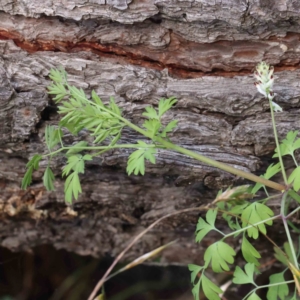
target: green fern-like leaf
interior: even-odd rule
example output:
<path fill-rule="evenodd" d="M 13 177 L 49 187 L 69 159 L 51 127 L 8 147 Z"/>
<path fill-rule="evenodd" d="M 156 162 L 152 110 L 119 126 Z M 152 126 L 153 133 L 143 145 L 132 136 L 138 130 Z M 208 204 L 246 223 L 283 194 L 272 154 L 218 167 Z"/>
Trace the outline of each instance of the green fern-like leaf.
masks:
<path fill-rule="evenodd" d="M 271 178 L 282 170 L 281 169 L 280 163 L 276 163 L 278 164 L 271 164 L 267 169 L 264 175 L 259 176 L 262 177 L 266 179 L 270 179 Z M 254 194 L 263 187 L 263 184 L 260 183 L 256 183 L 254 187 L 252 188 L 251 193 Z"/>
<path fill-rule="evenodd" d="M 169 122 L 163 130 L 161 134 L 161 137 L 166 137 L 168 133 L 173 131 L 173 129 L 177 127 L 178 120 L 171 120 L 173 121 Z"/>
<path fill-rule="evenodd" d="M 250 283 L 254 284 L 254 280 L 253 278 L 255 269 L 255 265 L 251 263 L 247 263 L 245 266 L 245 271 L 243 270 L 238 266 L 236 266 L 234 274 L 233 283 L 238 284 L 245 284 Z"/>
<path fill-rule="evenodd" d="M 148 145 L 142 141 L 138 141 L 138 145 L 142 146 L 143 148 L 137 150 L 132 153 L 129 157 L 127 164 L 127 172 L 129 176 L 132 172 L 135 176 L 139 174 L 144 175 L 145 173 L 145 159 L 149 160 L 151 163 L 155 164 L 155 155 L 157 150 L 154 148 L 146 148 L 150 146 Z"/>
<path fill-rule="evenodd" d="M 223 291 L 216 285 L 203 274 L 201 277 L 201 286 L 205 295 L 206 296 L 208 300 L 221 300 L 221 299 L 218 294 L 221 294 Z"/>
<path fill-rule="evenodd" d="M 159 101 L 158 112 L 159 118 L 163 116 L 177 101 L 174 97 L 173 97 L 166 99 L 162 99 Z"/>
<path fill-rule="evenodd" d="M 32 175 L 33 171 L 38 169 L 39 167 L 39 163 L 42 158 L 42 156 L 40 155 L 34 155 L 32 158 L 26 165 L 27 170 L 22 180 L 21 188 L 24 189 L 25 189 L 31 184 L 32 180 Z"/>
<path fill-rule="evenodd" d="M 255 266 L 259 266 L 260 264 L 257 259 L 257 258 L 261 258 L 261 256 L 259 253 L 247 239 L 245 235 L 246 234 L 244 234 L 241 248 L 244 259 L 249 263 L 253 263 Z"/>
<path fill-rule="evenodd" d="M 156 111 L 153 107 L 149 106 L 145 108 L 146 112 L 145 111 L 142 115 L 148 118 L 149 119 L 154 119 L 159 120 L 159 117 Z"/>
<path fill-rule="evenodd" d="M 229 271 L 229 267 L 228 264 L 232 264 L 234 261 L 234 257 L 236 254 L 233 248 L 224 242 L 222 241 L 218 241 L 209 246 L 206 250 L 204 256 L 205 266 L 207 266 L 211 263 L 212 268 L 214 272 L 218 272 Z"/>
<path fill-rule="evenodd" d="M 53 191 L 55 190 L 54 185 L 55 176 L 54 175 L 50 167 L 48 165 L 44 173 L 43 180 L 44 186 L 46 187 L 47 191 Z"/>
<path fill-rule="evenodd" d="M 157 134 L 160 128 L 161 128 L 161 124 L 159 120 L 153 119 L 149 119 L 151 120 L 147 120 L 143 123 L 143 127 L 146 128 L 148 133 L 149 133 L 151 138 L 154 138 Z"/>
<path fill-rule="evenodd" d="M 201 266 L 200 266 L 193 264 L 189 264 L 188 267 L 191 272 L 191 283 L 194 284 L 199 273 L 202 271 L 203 267 Z"/>
<path fill-rule="evenodd" d="M 196 242 L 200 243 L 202 240 L 210 231 L 215 229 L 215 222 L 217 214 L 217 210 L 210 209 L 206 214 L 206 222 L 204 219 L 200 218 L 199 217 L 198 223 L 196 229 Z"/>
<path fill-rule="evenodd" d="M 261 222 L 268 219 L 274 215 L 273 211 L 267 206 L 263 204 L 256 202 L 254 202 L 246 207 L 242 213 L 241 217 L 242 219 L 242 227 L 246 227 L 247 226 L 252 225 L 251 227 L 247 229 L 248 236 L 257 239 L 259 235 L 259 231 L 260 231 L 264 234 L 266 234 L 266 226 L 264 225 L 272 225 L 274 221 L 270 220 L 266 221 L 257 225 L 255 224 Z"/>
<path fill-rule="evenodd" d="M 277 284 L 279 285 L 274 285 L 269 287 L 267 295 L 267 299 L 270 300 L 277 300 L 278 298 L 278 296 L 281 300 L 285 300 L 289 293 L 289 288 L 287 284 L 285 283 L 284 274 L 282 271 L 281 273 L 277 273 L 273 274 L 269 277 L 271 286 L 273 284 Z"/>
<path fill-rule="evenodd" d="M 72 172 L 67 178 L 65 182 L 64 193 L 65 191 L 65 201 L 68 203 L 72 203 L 73 196 L 77 201 L 79 193 L 81 193 L 82 192 L 80 182 L 79 176 L 77 171 Z"/>
<path fill-rule="evenodd" d="M 62 137 L 63 134 L 61 129 L 60 128 L 56 128 L 53 126 L 47 125 L 45 129 L 45 141 L 49 151 L 53 149 L 60 141 Z"/>

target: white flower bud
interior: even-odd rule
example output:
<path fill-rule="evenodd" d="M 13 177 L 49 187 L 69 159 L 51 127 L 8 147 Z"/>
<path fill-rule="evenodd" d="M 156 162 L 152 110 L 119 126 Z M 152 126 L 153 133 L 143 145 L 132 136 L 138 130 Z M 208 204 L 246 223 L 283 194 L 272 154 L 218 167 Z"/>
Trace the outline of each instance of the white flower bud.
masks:
<path fill-rule="evenodd" d="M 282 108 L 276 103 L 273 101 L 271 102 L 273 107 L 274 112 L 282 112 Z"/>
<path fill-rule="evenodd" d="M 275 95 L 272 89 L 273 88 L 274 78 L 273 74 L 274 70 L 274 69 L 271 65 L 271 68 L 267 63 L 263 62 L 262 62 L 257 65 L 255 74 L 254 75 L 257 81 L 255 83 L 256 86 L 258 91 L 267 98 L 271 101 L 273 110 L 276 112 L 278 111 L 282 111 L 282 109 L 279 105 L 272 101 Z"/>

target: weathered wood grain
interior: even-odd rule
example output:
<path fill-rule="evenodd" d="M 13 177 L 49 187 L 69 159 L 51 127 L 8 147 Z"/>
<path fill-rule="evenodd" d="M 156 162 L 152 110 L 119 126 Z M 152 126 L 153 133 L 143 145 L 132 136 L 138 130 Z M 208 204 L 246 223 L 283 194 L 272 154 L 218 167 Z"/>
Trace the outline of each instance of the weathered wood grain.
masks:
<path fill-rule="evenodd" d="M 246 1 L 238 0 L 216 1 L 124 1 L 12 1 L 0 0 L 0 203 L 4 211 L 1 216 L 0 244 L 16 251 L 27 250 L 36 245 L 50 243 L 57 247 L 85 255 L 118 254 L 131 237 L 159 217 L 174 210 L 196 206 L 211 200 L 219 188 L 244 181 L 176 153 L 159 151 L 156 165 L 147 164 L 146 177 L 127 176 L 125 172 L 129 151 L 115 150 L 89 164 L 82 180 L 83 193 L 74 207 L 79 216 L 73 216 L 65 210 L 62 181 L 60 175 L 64 161 L 60 159 L 53 160 L 52 166 L 57 179 L 55 192 L 46 193 L 41 183 L 46 162 L 41 162 L 41 170 L 35 173 L 32 188 L 25 192 L 19 188 L 27 161 L 34 153 L 45 153 L 44 129 L 47 124 L 57 124 L 59 117 L 46 89 L 50 82 L 48 75 L 51 68 L 63 66 L 68 73 L 70 82 L 89 94 L 93 88 L 105 102 L 111 95 L 122 108 L 125 116 L 138 125 L 142 125 L 141 113 L 146 105 L 157 105 L 159 98 L 175 96 L 179 101 L 163 121 L 176 119 L 180 122 L 171 137 L 173 142 L 246 171 L 257 172 L 265 167 L 265 158 L 269 160 L 275 148 L 267 103 L 256 91 L 252 75 L 253 67 L 263 59 L 275 65 L 275 101 L 284 108 L 284 112 L 276 115 L 280 138 L 289 130 L 299 128 L 299 95 L 300 5 L 295 1 Z M 129 255 L 133 258 L 175 238 L 180 238 L 179 245 L 162 256 L 167 262 L 199 262 L 199 246 L 194 244 L 193 235 L 198 213 L 181 216 L 168 220 L 147 236 Z M 130 143 L 142 138 L 126 128 L 121 142 Z M 80 139 L 90 139 L 83 130 L 78 137 L 66 136 L 64 142 L 70 144 Z M 33 202 L 43 213 L 32 210 Z"/>
<path fill-rule="evenodd" d="M 68 52 L 84 50 L 95 51 L 99 53 L 110 53 L 124 56 L 133 60 L 138 64 L 140 60 L 150 61 L 154 66 L 162 68 L 168 67 L 171 71 L 173 68 L 196 71 L 209 72 L 216 70 L 231 71 L 251 70 L 259 61 L 267 59 L 271 64 L 290 65 L 295 65 L 299 63 L 299 57 L 295 55 L 300 47 L 300 25 L 296 22 L 290 27 L 286 24 L 278 27 L 276 23 L 267 27 L 265 31 L 257 25 L 256 31 L 248 32 L 248 27 L 227 28 L 229 24 L 224 22 L 209 25 L 205 23 L 186 23 L 165 19 L 159 25 L 149 20 L 132 25 L 106 21 L 102 19 L 94 19 L 78 22 L 71 20 L 56 19 L 52 17 L 28 18 L 21 16 L 12 16 L 0 11 L 0 36 L 12 39 L 21 47 L 29 51 L 47 50 Z M 224 31 L 233 34 L 227 38 L 224 38 Z M 243 32 L 237 34 L 236 29 Z"/>

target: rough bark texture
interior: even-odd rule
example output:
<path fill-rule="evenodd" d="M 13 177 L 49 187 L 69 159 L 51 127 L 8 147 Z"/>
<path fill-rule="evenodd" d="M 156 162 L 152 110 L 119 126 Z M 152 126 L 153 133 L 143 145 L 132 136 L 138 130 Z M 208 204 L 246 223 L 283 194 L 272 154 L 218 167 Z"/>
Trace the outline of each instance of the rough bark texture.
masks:
<path fill-rule="evenodd" d="M 141 112 L 146 105 L 156 105 L 159 98 L 174 96 L 178 99 L 177 105 L 166 117 L 165 121 L 176 119 L 180 122 L 171 138 L 173 142 L 246 171 L 259 172 L 271 157 L 274 147 L 268 104 L 256 91 L 251 73 L 257 63 L 265 59 L 276 68 L 276 102 L 284 108 L 284 112 L 276 116 L 279 134 L 282 138 L 288 130 L 299 128 L 299 100 L 300 2 L 291 0 L 258 0 L 254 1 L 232 0 L 165 1 L 135 0 L 14 1 L 0 0 L 0 185 L 1 191 L 0 198 L 4 210 L 1 218 L 0 235 L 1 245 L 17 251 L 48 243 L 80 254 L 99 256 L 108 253 L 114 256 L 122 250 L 130 238 L 159 217 L 174 210 L 196 206 L 210 201 L 218 189 L 242 181 L 228 174 L 176 153 L 159 151 L 156 165 L 148 165 L 145 177 L 127 176 L 125 172 L 128 151 L 114 151 L 92 162 L 82 179 L 83 193 L 73 207 L 78 216 L 74 216 L 64 207 L 63 182 L 59 177 L 64 160 L 57 160 L 52 164 L 57 176 L 56 192 L 46 193 L 41 185 L 44 163 L 40 171 L 34 174 L 34 183 L 28 191 L 21 191 L 19 187 L 26 163 L 33 154 L 45 152 L 44 129 L 47 124 L 57 124 L 58 118 L 55 107 L 45 88 L 50 82 L 48 75 L 51 68 L 63 66 L 68 73 L 70 82 L 90 93 L 93 88 L 104 101 L 112 95 L 123 109 L 125 116 L 137 124 L 142 124 Z M 178 237 L 180 242 L 163 253 L 163 259 L 169 262 L 199 262 L 199 245 L 194 245 L 193 236 L 198 214 L 182 215 L 164 222 L 144 238 L 128 256 L 134 257 Z M 142 138 L 125 129 L 122 142 L 132 142 Z M 83 131 L 76 139 L 67 135 L 65 142 L 70 144 L 78 139 L 89 138 Z M 30 210 L 32 203 L 44 212 Z"/>

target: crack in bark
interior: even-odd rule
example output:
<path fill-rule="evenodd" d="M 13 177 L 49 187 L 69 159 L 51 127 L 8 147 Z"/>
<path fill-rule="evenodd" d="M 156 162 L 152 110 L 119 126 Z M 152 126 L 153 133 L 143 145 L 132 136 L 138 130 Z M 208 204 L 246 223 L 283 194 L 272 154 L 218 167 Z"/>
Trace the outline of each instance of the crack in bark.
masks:
<path fill-rule="evenodd" d="M 205 72 L 195 68 L 191 68 L 175 63 L 166 63 L 149 57 L 145 55 L 141 55 L 137 53 L 130 52 L 115 44 L 103 44 L 95 42 L 89 42 L 85 41 L 76 43 L 68 41 L 48 40 L 50 41 L 38 39 L 31 41 L 27 40 L 21 35 L 15 32 L 2 30 L 0 28 L 0 40 L 13 40 L 16 45 L 29 53 L 33 53 L 41 51 L 49 51 L 69 53 L 82 51 L 91 52 L 103 57 L 108 57 L 123 61 L 130 64 L 158 70 L 168 69 L 169 74 L 174 77 L 184 79 L 193 78 L 197 78 L 205 76 L 212 76 L 231 77 L 251 74 L 253 71 L 254 65 L 241 69 L 238 71 L 228 71 L 217 68 L 214 68 L 210 71 Z M 286 70 L 291 71 L 300 68 L 299 63 L 287 62 L 283 62 L 276 64 L 276 71 L 284 71 Z M 278 39 L 273 37 L 269 39 L 274 41 Z"/>
<path fill-rule="evenodd" d="M 146 67 L 157 70 L 162 70 L 166 68 L 168 69 L 170 75 L 180 78 L 196 78 L 204 76 L 211 76 L 209 75 L 217 76 L 232 77 L 238 75 L 246 75 L 252 73 L 248 70 L 242 70 L 238 72 L 230 72 L 216 69 L 211 72 L 205 72 L 194 69 L 189 69 L 173 64 L 163 64 L 162 62 L 156 61 L 148 57 L 134 54 L 126 51 L 116 45 L 105 45 L 93 42 L 81 42 L 77 43 L 57 41 L 55 40 L 50 41 L 36 40 L 32 42 L 24 40 L 20 35 L 2 30 L 0 30 L 0 40 L 13 40 L 16 46 L 29 53 L 34 53 L 40 51 L 49 51 L 69 53 L 71 52 L 88 51 L 92 52 L 100 56 L 111 57 L 116 58 L 116 56 L 122 59 L 123 58 L 127 63 Z"/>

